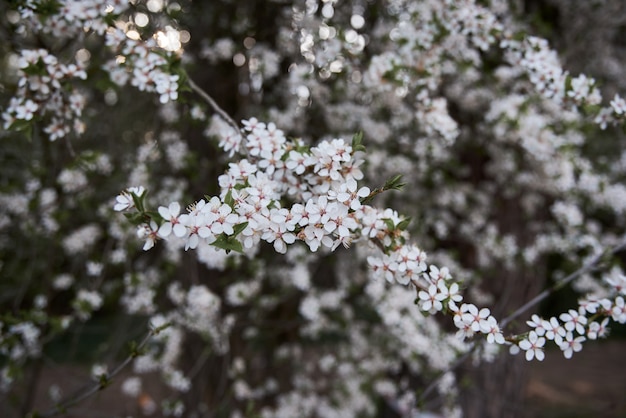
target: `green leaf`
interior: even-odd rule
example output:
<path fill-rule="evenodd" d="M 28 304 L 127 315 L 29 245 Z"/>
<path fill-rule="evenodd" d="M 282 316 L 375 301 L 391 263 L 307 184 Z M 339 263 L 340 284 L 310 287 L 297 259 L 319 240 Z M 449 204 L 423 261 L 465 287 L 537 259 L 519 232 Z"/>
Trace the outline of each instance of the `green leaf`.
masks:
<path fill-rule="evenodd" d="M 522 42 L 520 41 L 524 41 L 526 39 L 527 35 L 525 32 L 521 31 L 513 34 L 512 39 L 512 40 Z"/>
<path fill-rule="evenodd" d="M 99 376 L 99 390 L 101 390 L 107 387 L 111 382 L 111 381 L 106 373 L 104 373 Z"/>
<path fill-rule="evenodd" d="M 295 146 L 294 150 L 304 155 L 310 155 L 311 153 L 310 147 L 299 138 L 295 138 L 294 141 Z"/>
<path fill-rule="evenodd" d="M 134 357 L 138 356 L 137 355 L 136 353 L 138 352 L 138 345 L 136 341 L 131 341 L 129 344 L 129 351 L 131 352 L 131 356 Z"/>
<path fill-rule="evenodd" d="M 145 212 L 145 201 L 146 191 L 145 191 L 140 195 L 135 194 L 137 193 L 132 192 L 130 193 L 132 197 L 135 206 L 139 212 Z"/>
<path fill-rule="evenodd" d="M 411 218 L 409 217 L 404 219 L 397 225 L 397 228 L 401 230 L 401 231 L 405 231 L 409 225 L 411 221 Z"/>
<path fill-rule="evenodd" d="M 237 239 L 232 236 L 228 236 L 224 234 L 221 234 L 216 241 L 210 244 L 216 247 L 223 249 L 228 253 L 231 251 L 235 251 L 241 253 L 243 252 L 243 247 L 241 243 Z"/>
<path fill-rule="evenodd" d="M 9 129 L 19 132 L 25 132 L 28 136 L 28 131 L 32 130 L 33 120 L 27 120 L 17 119 L 13 121 L 9 127 Z"/>
<path fill-rule="evenodd" d="M 55 15 L 58 14 L 62 6 L 58 0 L 41 0 L 36 6 L 36 10 L 38 14 L 45 16 Z"/>
<path fill-rule="evenodd" d="M 565 86 L 565 92 L 571 91 L 572 89 L 572 79 L 571 75 L 568 74 L 565 79 L 565 83 L 564 88 Z"/>
<path fill-rule="evenodd" d="M 233 238 L 240 234 L 248 225 L 248 222 L 244 222 L 236 225 L 233 227 L 234 231 L 234 234 L 230 237 L 234 237 Z"/>
<path fill-rule="evenodd" d="M 115 26 L 116 22 L 116 21 L 119 17 L 119 14 L 109 13 L 108 13 L 103 16 L 102 17 L 105 23 L 109 26 Z"/>
<path fill-rule="evenodd" d="M 394 224 L 393 220 L 392 220 L 388 218 L 385 218 L 381 220 L 383 220 L 388 229 L 388 230 L 392 231 L 396 229 L 396 225 Z"/>
<path fill-rule="evenodd" d="M 24 68 L 22 68 L 22 70 L 26 75 L 33 76 L 44 76 L 48 73 L 47 70 L 46 65 L 40 57 L 37 62 L 33 64 L 31 64 Z"/>
<path fill-rule="evenodd" d="M 144 211 L 143 214 L 151 220 L 153 220 L 159 224 L 163 222 L 164 220 L 158 212 L 154 211 Z"/>
<path fill-rule="evenodd" d="M 232 190 L 229 190 L 224 199 L 224 203 L 225 203 L 234 209 L 234 206 L 235 202 L 233 197 L 232 196 Z"/>
<path fill-rule="evenodd" d="M 136 212 L 128 213 L 130 212 L 126 212 L 122 214 L 127 218 L 130 223 L 136 226 L 140 225 L 144 223 L 144 217 L 142 213 Z"/>
<path fill-rule="evenodd" d="M 403 175 L 399 174 L 386 181 L 384 186 L 384 190 L 390 190 L 392 189 L 399 190 L 404 187 L 406 183 L 401 182 L 402 176 Z"/>
<path fill-rule="evenodd" d="M 366 150 L 365 146 L 363 144 L 362 146 L 363 134 L 362 132 L 358 132 L 353 136 L 351 145 L 354 153 L 355 152 L 361 151 L 365 152 Z"/>

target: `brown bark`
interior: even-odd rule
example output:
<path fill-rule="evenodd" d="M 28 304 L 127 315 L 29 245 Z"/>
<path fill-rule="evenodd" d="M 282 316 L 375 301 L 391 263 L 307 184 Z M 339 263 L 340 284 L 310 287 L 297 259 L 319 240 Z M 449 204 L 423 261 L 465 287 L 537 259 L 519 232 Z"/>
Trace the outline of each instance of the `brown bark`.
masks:
<path fill-rule="evenodd" d="M 465 418 L 514 418 L 523 416 L 523 404 L 528 378 L 528 364 L 523 354 L 513 355 L 504 347 L 496 358 L 491 362 L 482 361 L 478 365 L 471 359 L 467 360 L 458 372 L 457 377 L 461 383 L 461 404 Z M 494 297 L 494 302 L 490 312 L 500 321 L 534 297 L 544 288 L 547 278 L 546 260 L 540 257 L 531 267 L 520 261 L 513 269 L 501 268 L 482 279 L 482 288 Z M 526 217 L 518 205 L 519 199 L 499 199 L 495 206 L 499 208 L 494 215 L 500 231 L 515 235 L 517 243 L 523 248 L 535 239 L 535 234 L 528 226 Z M 505 336 L 524 332 L 527 328 L 525 322 L 537 305 L 519 319 L 511 322 L 503 331 Z M 547 215 L 538 213 L 536 217 L 540 218 Z"/>
<path fill-rule="evenodd" d="M 508 418 L 521 417 L 523 412 L 521 407 L 524 399 L 524 390 L 527 380 L 527 369 L 525 359 L 521 356 L 511 356 L 507 353 L 503 353 L 490 363 L 483 362 L 478 367 L 471 366 L 462 371 L 462 387 L 461 404 L 465 418 Z"/>
<path fill-rule="evenodd" d="M 491 362 L 484 361 L 477 365 L 473 364 L 471 359 L 467 361 L 457 375 L 461 383 L 461 403 L 465 418 L 490 418 L 519 417 L 523 416 L 523 404 L 528 377 L 528 364 L 522 353 L 513 356 L 505 349 Z M 521 269 L 517 272 L 509 272 L 503 271 L 498 283 L 490 283 L 490 287 L 496 290 L 496 303 L 493 314 L 498 318 L 503 318 L 509 313 L 529 300 L 541 290 L 544 282 L 545 270 L 542 263 L 530 269 Z M 523 331 L 523 323 L 513 323 L 505 331 L 505 335 L 515 332 Z"/>

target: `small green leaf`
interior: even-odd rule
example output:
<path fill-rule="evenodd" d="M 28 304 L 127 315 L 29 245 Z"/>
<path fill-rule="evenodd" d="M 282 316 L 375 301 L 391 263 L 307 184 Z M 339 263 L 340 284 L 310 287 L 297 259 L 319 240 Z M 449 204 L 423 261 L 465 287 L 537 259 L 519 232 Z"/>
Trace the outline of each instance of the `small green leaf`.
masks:
<path fill-rule="evenodd" d="M 164 220 L 160 214 L 158 212 L 154 211 L 145 211 L 144 214 L 147 217 L 151 220 L 153 220 L 159 224 L 163 222 Z"/>
<path fill-rule="evenodd" d="M 232 208 L 234 208 L 234 206 L 235 202 L 233 197 L 232 196 L 232 190 L 229 190 L 224 199 L 224 202 Z"/>
<path fill-rule="evenodd" d="M 145 210 L 145 206 L 144 202 L 145 202 L 146 191 L 145 191 L 140 195 L 135 194 L 137 193 L 131 192 L 131 195 L 135 206 L 139 212 L 144 212 Z"/>
<path fill-rule="evenodd" d="M 140 225 L 144 223 L 145 223 L 144 215 L 142 213 L 138 212 L 134 212 L 130 213 L 131 212 L 126 212 L 122 214 L 127 218 L 130 223 L 136 226 Z"/>
<path fill-rule="evenodd" d="M 526 39 L 527 35 L 525 32 L 520 31 L 513 34 L 512 39 L 512 40 L 522 42 L 520 41 L 524 41 Z"/>
<path fill-rule="evenodd" d="M 104 373 L 99 376 L 99 390 L 101 390 L 107 387 L 111 382 L 111 381 L 106 373 Z"/>
<path fill-rule="evenodd" d="M 146 354 L 148 350 L 145 346 L 141 347 L 134 341 L 133 340 L 130 344 L 130 357 L 132 358 L 136 358 L 142 356 Z M 170 324 L 166 324 L 167 327 Z"/>
<path fill-rule="evenodd" d="M 248 222 L 244 222 L 236 225 L 233 227 L 234 233 L 231 237 L 233 237 L 233 238 L 240 234 L 248 225 Z"/>
<path fill-rule="evenodd" d="M 242 244 L 238 240 L 231 236 L 228 236 L 224 234 L 221 234 L 216 241 L 211 244 L 216 247 L 223 249 L 228 253 L 231 251 L 234 251 L 242 253 L 243 252 L 243 248 Z"/>
<path fill-rule="evenodd" d="M 572 89 L 572 79 L 571 75 L 568 74 L 565 79 L 565 92 L 571 91 Z"/>
<path fill-rule="evenodd" d="M 402 176 L 403 175 L 399 174 L 386 181 L 384 186 L 384 190 L 390 190 L 392 189 L 399 190 L 407 184 L 402 182 L 401 183 Z"/>
<path fill-rule="evenodd" d="M 58 0 L 41 0 L 36 6 L 36 12 L 41 15 L 47 17 L 47 16 L 59 14 L 59 12 L 62 6 Z"/>
<path fill-rule="evenodd" d="M 396 229 L 396 225 L 394 224 L 393 220 L 392 220 L 388 218 L 385 218 L 381 220 L 383 220 L 388 229 L 388 230 L 392 231 Z"/>
<path fill-rule="evenodd" d="M 397 228 L 401 230 L 401 231 L 405 231 L 410 223 L 411 222 L 411 218 L 409 217 L 404 219 L 397 225 Z"/>
<path fill-rule="evenodd" d="M 310 155 L 311 153 L 310 146 L 303 142 L 298 138 L 297 138 L 293 141 L 295 142 L 295 146 L 294 150 L 304 155 Z"/>
<path fill-rule="evenodd" d="M 353 150 L 353 152 L 361 151 L 365 152 L 366 150 L 365 146 L 363 144 L 362 146 L 363 134 L 362 132 L 358 132 L 353 136 L 351 145 Z"/>
<path fill-rule="evenodd" d="M 13 121 L 9 127 L 9 129 L 13 130 L 17 132 L 24 132 L 28 134 L 28 131 L 32 130 L 33 120 L 27 120 L 17 119 Z"/>

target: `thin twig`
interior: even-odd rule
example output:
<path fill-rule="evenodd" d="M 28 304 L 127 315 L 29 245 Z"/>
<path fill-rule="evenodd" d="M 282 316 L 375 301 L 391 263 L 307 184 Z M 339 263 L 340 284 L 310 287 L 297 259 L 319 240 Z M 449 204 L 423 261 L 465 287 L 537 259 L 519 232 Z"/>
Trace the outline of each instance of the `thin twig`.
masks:
<path fill-rule="evenodd" d="M 70 139 L 66 134 L 65 139 L 66 144 L 69 154 L 72 159 L 75 159 L 76 157 L 76 152 L 75 152 Z"/>
<path fill-rule="evenodd" d="M 236 132 L 240 132 L 240 128 L 238 124 L 217 104 L 213 98 L 195 83 L 192 79 L 188 77 L 187 79 L 190 87 L 195 92 L 203 98 L 212 108 L 223 119 L 232 127 L 234 128 Z"/>
<path fill-rule="evenodd" d="M 121 363 L 110 373 L 106 374 L 105 378 L 89 387 L 77 395 L 59 403 L 54 407 L 45 412 L 41 413 L 33 412 L 29 416 L 45 418 L 56 416 L 67 411 L 71 407 L 83 401 L 101 390 L 109 384 L 113 378 L 121 372 L 131 361 L 137 357 L 137 353 L 145 346 L 152 336 L 156 335 L 156 331 L 151 329 L 141 342 L 125 360 Z"/>
<path fill-rule="evenodd" d="M 552 286 L 542 292 L 509 315 L 499 323 L 502 330 L 505 326 L 535 305 L 541 302 L 549 296 L 553 292 L 560 289 L 582 275 L 590 271 L 607 255 L 612 255 L 626 247 L 626 240 L 607 251 L 604 251 L 598 254 L 578 270 L 572 273 L 566 277 L 558 281 Z"/>
<path fill-rule="evenodd" d="M 434 378 L 426 388 L 420 395 L 417 401 L 418 404 L 423 402 L 429 394 L 433 391 L 440 380 L 448 373 L 455 370 L 457 368 L 467 360 L 481 344 L 479 343 L 473 343 L 469 350 L 467 351 L 461 356 L 445 370 L 440 372 L 438 376 Z"/>

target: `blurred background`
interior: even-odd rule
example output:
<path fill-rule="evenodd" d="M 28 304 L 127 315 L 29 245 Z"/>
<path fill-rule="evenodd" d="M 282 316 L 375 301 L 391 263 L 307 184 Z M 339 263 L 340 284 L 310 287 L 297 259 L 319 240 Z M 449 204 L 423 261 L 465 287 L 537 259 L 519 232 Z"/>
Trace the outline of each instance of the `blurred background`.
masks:
<path fill-rule="evenodd" d="M 14 384 L 0 395 L 0 416 L 15 417 L 46 409 L 93 382 L 94 365 L 115 366 L 128 356 L 130 342 L 144 339 L 150 318 L 165 312 L 188 320 L 173 294 L 189 299 L 193 286 L 204 286 L 222 301 L 200 330 L 182 326 L 148 350 L 153 362 L 126 368 L 109 386 L 61 416 L 92 417 L 152 416 L 227 417 L 279 416 L 279 392 L 288 393 L 301 382 L 293 376 L 307 373 L 304 385 L 330 405 L 363 402 L 362 416 L 390 417 L 409 416 L 398 399 L 411 403 L 446 368 L 436 363 L 439 344 L 403 354 L 398 336 L 387 333 L 367 289 L 368 273 L 351 249 L 313 256 L 297 249 L 284 258 L 265 245 L 252 257 L 214 251 L 194 252 L 163 244 L 145 253 L 134 227 L 112 209 L 116 197 L 124 187 L 145 185 L 152 209 L 175 200 L 189 203 L 219 193 L 217 179 L 232 161 L 218 147 L 219 122 L 212 118 L 213 110 L 190 90 L 181 88 L 178 100 L 163 104 L 157 96 L 114 81 L 107 65 L 129 54 L 103 44 L 101 37 L 87 32 L 66 39 L 42 32 L 26 33 L 17 6 L 29 2 L 11 1 L 0 4 L 0 99 L 4 110 L 18 88 L 18 50 L 44 47 L 65 63 L 81 60 L 87 68 L 87 80 L 72 81 L 87 103 L 81 118 L 86 127 L 83 135 L 49 141 L 50 117 L 42 113 L 21 130 L 2 130 L 0 152 L 0 305 L 4 327 L 1 364 Z M 170 72 L 193 79 L 236 121 L 252 117 L 274 123 L 289 136 L 313 143 L 362 131 L 367 149 L 364 184 L 379 185 L 398 172 L 405 174 L 406 190 L 382 196 L 376 203 L 412 217 L 411 233 L 433 262 L 447 266 L 468 285 L 468 299 L 491 307 L 493 314 L 501 318 L 567 273 L 575 271 L 601 237 L 624 235 L 623 214 L 595 205 L 589 194 L 543 188 L 540 181 L 523 183 L 521 174 L 547 171 L 547 163 L 536 159 L 514 139 L 524 135 L 522 122 L 503 126 L 487 117 L 495 101 L 511 94 L 528 94 L 516 117 L 545 112 L 539 128 L 564 137 L 582 132 L 588 140 L 575 150 L 599 171 L 623 182 L 624 130 L 613 126 L 603 131 L 588 120 L 567 116 L 532 94 L 523 74 L 501 81 L 496 70 L 508 64 L 497 46 L 459 57 L 443 29 L 423 54 L 426 67 L 428 52 L 451 57 L 436 69 L 395 74 L 424 82 L 433 98 L 443 98 L 457 142 L 441 147 L 443 133 L 427 129 L 412 117 L 420 109 L 416 94 L 390 77 L 393 90 L 365 85 L 371 62 L 389 48 L 387 33 L 404 18 L 404 2 L 375 0 L 323 1 L 136 0 L 117 22 L 131 39 L 153 39 L 167 54 Z M 608 340 L 590 342 L 569 361 L 556 349 L 547 349 L 545 362 L 526 362 L 522 357 L 505 354 L 480 365 L 466 361 L 452 373 L 461 391 L 448 394 L 442 386 L 422 402 L 423 409 L 445 417 L 448 396 L 470 417 L 626 417 L 625 328 L 615 325 Z M 499 15 L 506 29 L 523 30 L 549 40 L 567 70 L 594 76 L 605 98 L 626 90 L 626 3 L 620 0 L 514 0 L 475 2 Z M 571 309 L 599 276 L 590 275 L 575 286 L 563 289 L 538 307 L 537 313 L 546 318 Z M 567 200 L 583 210 L 584 223 L 568 228 L 550 210 L 554 202 Z M 444 347 L 446 338 L 431 329 L 454 330 L 449 321 L 431 319 L 413 328 Z M 522 258 L 523 248 L 534 248 L 541 233 L 563 239 L 530 258 Z M 33 344 L 8 332 L 12 325 L 25 322 L 37 325 Z M 313 322 L 302 310 L 310 294 L 326 302 Z M 387 397 L 376 381 L 391 385 L 398 397 Z M 416 27 L 424 16 L 421 3 L 414 7 Z M 358 366 L 343 375 L 337 371 L 342 363 Z M 620 252 L 604 269 L 620 264 L 625 254 Z M 316 368 L 321 359 L 332 359 L 328 370 Z M 520 332 L 527 326 L 519 320 L 508 331 Z M 343 380 L 358 382 L 355 387 L 339 387 Z M 11 360 L 16 346 L 25 353 Z M 381 344 L 367 353 L 368 341 Z M 330 43 L 335 28 L 340 44 Z M 165 369 L 166 354 L 176 359 Z M 484 217 L 474 228 L 474 213 Z"/>

